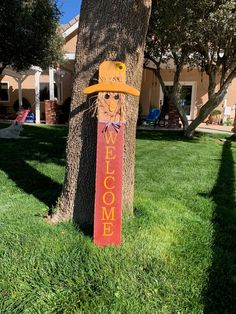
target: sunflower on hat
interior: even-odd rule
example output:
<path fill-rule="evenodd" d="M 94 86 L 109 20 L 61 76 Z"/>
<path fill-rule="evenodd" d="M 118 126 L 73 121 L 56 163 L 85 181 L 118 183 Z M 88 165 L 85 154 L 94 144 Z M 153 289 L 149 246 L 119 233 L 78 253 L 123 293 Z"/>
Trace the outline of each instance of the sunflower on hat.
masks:
<path fill-rule="evenodd" d="M 126 68 L 125 64 L 121 62 L 117 62 L 105 61 L 99 67 L 99 83 L 85 88 L 83 91 L 84 94 L 90 94 L 98 92 L 114 92 L 127 94 L 135 96 L 139 96 L 140 92 L 135 88 L 125 83 L 126 79 Z"/>

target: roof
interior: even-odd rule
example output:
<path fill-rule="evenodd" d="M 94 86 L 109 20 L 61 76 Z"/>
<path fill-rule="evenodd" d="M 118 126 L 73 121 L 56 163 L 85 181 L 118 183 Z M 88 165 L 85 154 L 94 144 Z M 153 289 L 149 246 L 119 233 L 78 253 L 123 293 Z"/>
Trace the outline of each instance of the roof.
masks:
<path fill-rule="evenodd" d="M 78 15 L 70 21 L 69 22 L 69 23 L 62 25 L 61 26 L 63 33 L 64 37 L 65 37 L 71 34 L 74 30 L 78 28 L 79 20 L 80 16 Z"/>
<path fill-rule="evenodd" d="M 42 70 L 41 68 L 36 66 L 32 66 L 28 69 L 27 70 L 18 72 L 13 69 L 9 66 L 8 66 L 3 70 L 2 75 L 5 75 L 10 76 L 17 79 L 22 79 L 23 76 L 33 75 L 37 72 L 42 72 Z"/>

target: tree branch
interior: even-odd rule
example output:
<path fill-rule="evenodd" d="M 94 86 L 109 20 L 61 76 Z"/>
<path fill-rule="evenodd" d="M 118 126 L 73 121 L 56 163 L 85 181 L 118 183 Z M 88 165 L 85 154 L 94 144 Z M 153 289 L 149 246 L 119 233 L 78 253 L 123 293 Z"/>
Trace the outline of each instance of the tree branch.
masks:
<path fill-rule="evenodd" d="M 145 56 L 147 58 L 154 63 L 156 67 L 155 71 L 155 75 L 156 75 L 159 81 L 164 95 L 168 95 L 166 94 L 168 93 L 163 79 L 160 72 L 160 64 L 161 62 L 156 60 L 155 58 L 150 55 L 151 54 L 146 53 Z M 161 61 L 161 58 L 160 59 Z"/>

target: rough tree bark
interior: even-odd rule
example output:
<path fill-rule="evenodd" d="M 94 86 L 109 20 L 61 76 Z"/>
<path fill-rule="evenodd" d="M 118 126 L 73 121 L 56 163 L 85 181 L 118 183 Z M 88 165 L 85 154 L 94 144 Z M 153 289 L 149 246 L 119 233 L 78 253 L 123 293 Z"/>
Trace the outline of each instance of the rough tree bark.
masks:
<path fill-rule="evenodd" d="M 194 133 L 196 129 L 207 117 L 214 109 L 218 107 L 218 106 L 222 101 L 224 99 L 224 95 L 226 94 L 226 90 L 225 92 L 222 96 L 216 98 L 216 97 L 213 98 L 207 101 L 200 109 L 198 115 L 188 127 L 185 131 L 184 134 L 184 136 L 189 138 L 193 137 Z"/>
<path fill-rule="evenodd" d="M 226 94 L 227 94 L 227 90 L 232 81 L 235 77 L 236 76 L 236 72 L 235 70 L 230 73 L 225 81 L 220 87 L 219 92 L 215 92 L 216 82 L 216 78 L 211 78 L 208 90 L 208 101 L 201 107 L 199 112 L 198 115 L 187 128 L 184 133 L 184 136 L 189 138 L 193 137 L 194 133 L 196 129 L 207 117 L 214 109 L 218 107 L 223 100 Z"/>
<path fill-rule="evenodd" d="M 72 219 L 81 226 L 88 226 L 93 224 L 95 184 L 96 148 L 96 132 L 97 124 L 90 111 L 92 101 L 81 92 L 87 86 L 96 83 L 98 67 L 103 60 L 118 60 L 124 62 L 127 68 L 127 83 L 140 89 L 142 76 L 144 48 L 151 8 L 151 0 L 113 0 L 107 1 L 99 0 L 93 1 L 83 0 L 81 10 L 79 26 L 76 56 L 75 77 L 73 86 L 72 99 L 67 146 L 67 161 L 64 185 L 57 207 L 57 211 L 52 217 L 53 222 Z M 123 210 L 132 214 L 133 207 L 134 175 L 135 142 L 136 124 L 138 113 L 138 99 L 133 97 L 127 97 L 126 105 L 127 121 L 125 133 L 124 164 L 123 189 Z"/>

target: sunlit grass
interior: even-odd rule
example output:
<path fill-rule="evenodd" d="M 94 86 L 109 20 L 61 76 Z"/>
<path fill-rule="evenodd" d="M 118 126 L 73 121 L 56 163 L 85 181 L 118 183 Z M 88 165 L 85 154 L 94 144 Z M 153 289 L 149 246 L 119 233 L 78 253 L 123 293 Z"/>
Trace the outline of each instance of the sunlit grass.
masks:
<path fill-rule="evenodd" d="M 66 128 L 46 127 L 25 127 L 25 135 L 32 138 L 27 140 L 0 140 L 0 228 L 1 232 L 0 245 L 0 313 L 90 313 L 133 313 L 162 313 L 204 313 L 204 309 L 214 307 L 208 305 L 216 301 L 218 311 L 208 313 L 234 313 L 235 293 L 219 303 L 210 291 L 211 298 L 207 299 L 207 292 L 212 284 L 210 274 L 215 261 L 218 247 L 215 224 L 216 210 L 219 206 L 219 193 L 226 194 L 222 187 L 216 198 L 213 190 L 219 180 L 219 174 L 225 142 L 219 139 L 224 137 L 203 135 L 191 141 L 182 140 L 181 136 L 169 133 L 141 132 L 137 137 L 134 218 L 126 218 L 123 224 L 123 245 L 119 248 L 99 248 L 94 246 L 91 239 L 83 235 L 71 223 L 64 223 L 57 226 L 50 226 L 42 218 L 49 208 L 54 206 L 59 195 L 64 174 L 65 142 Z M 232 275 L 234 271 L 235 254 L 233 248 L 226 252 L 229 266 L 226 270 Z M 232 241 L 235 241 L 235 230 L 231 216 L 230 226 Z M 225 205 L 226 210 L 230 210 L 235 201 L 231 192 L 229 204 Z M 236 144 L 232 141 L 230 149 L 232 156 L 236 157 Z M 235 184 L 232 162 L 228 164 L 231 172 L 231 185 Z M 215 285 L 216 297 L 219 292 Z M 227 280 L 222 284 L 227 286 Z"/>

